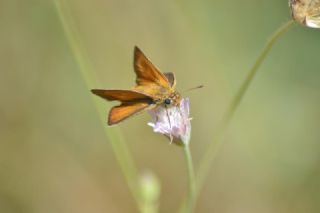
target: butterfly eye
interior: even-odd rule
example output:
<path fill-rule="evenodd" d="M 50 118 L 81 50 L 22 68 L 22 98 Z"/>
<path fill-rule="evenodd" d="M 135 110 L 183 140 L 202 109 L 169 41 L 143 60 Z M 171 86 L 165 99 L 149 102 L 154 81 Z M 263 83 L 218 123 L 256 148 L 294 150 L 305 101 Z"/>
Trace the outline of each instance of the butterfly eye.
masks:
<path fill-rule="evenodd" d="M 171 99 L 167 98 L 164 100 L 164 102 L 166 105 L 170 105 L 171 103 Z"/>

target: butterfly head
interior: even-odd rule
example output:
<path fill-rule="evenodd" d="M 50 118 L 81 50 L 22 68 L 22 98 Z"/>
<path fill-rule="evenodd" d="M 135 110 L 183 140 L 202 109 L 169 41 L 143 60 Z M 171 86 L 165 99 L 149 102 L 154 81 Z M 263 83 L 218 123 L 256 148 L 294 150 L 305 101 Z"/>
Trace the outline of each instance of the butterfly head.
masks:
<path fill-rule="evenodd" d="M 162 102 L 164 105 L 169 107 L 170 106 L 178 106 L 180 103 L 181 99 L 181 95 L 177 92 L 176 91 L 172 93 L 163 99 Z"/>

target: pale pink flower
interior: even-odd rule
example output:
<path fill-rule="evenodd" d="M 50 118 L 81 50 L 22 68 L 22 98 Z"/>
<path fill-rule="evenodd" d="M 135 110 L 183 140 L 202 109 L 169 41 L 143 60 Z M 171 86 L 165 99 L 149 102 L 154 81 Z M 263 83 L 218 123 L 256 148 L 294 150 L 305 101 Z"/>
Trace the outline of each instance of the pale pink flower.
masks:
<path fill-rule="evenodd" d="M 191 124 L 189 116 L 190 113 L 189 108 L 189 99 L 184 97 L 181 101 L 179 106 L 162 106 L 164 105 L 159 106 L 154 109 L 150 110 L 149 112 L 152 117 L 153 121 L 148 123 L 149 126 L 153 127 L 154 132 L 160 133 L 168 137 L 170 141 L 175 143 L 179 145 L 188 145 L 190 140 L 191 130 Z"/>

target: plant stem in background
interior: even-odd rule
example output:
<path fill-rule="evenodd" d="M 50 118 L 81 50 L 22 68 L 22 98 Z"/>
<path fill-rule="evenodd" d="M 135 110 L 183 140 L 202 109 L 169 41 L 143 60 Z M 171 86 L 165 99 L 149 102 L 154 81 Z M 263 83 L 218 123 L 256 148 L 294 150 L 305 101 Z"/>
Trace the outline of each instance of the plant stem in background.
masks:
<path fill-rule="evenodd" d="M 223 136 L 229 125 L 232 119 L 234 114 L 242 100 L 257 72 L 262 63 L 277 40 L 294 24 L 294 20 L 290 20 L 278 29 L 270 38 L 267 42 L 265 46 L 262 50 L 251 69 L 249 71 L 247 76 L 241 86 L 237 92 L 228 109 L 223 117 L 218 133 L 218 134 L 210 145 L 201 161 L 200 160 L 199 169 L 197 173 L 196 186 L 197 193 L 200 191 L 204 183 L 204 181 L 209 172 L 211 166 L 215 158 L 215 157 L 223 138 Z"/>
<path fill-rule="evenodd" d="M 106 128 L 105 113 L 104 109 L 96 100 L 94 96 L 92 96 L 92 100 L 99 114 L 103 128 L 104 128 L 107 139 L 110 143 L 114 153 L 124 175 L 130 190 L 138 206 L 140 212 L 142 211 L 141 202 L 141 195 L 139 185 L 138 177 L 138 173 L 132 157 L 119 129 L 115 127 L 111 128 Z M 90 90 L 94 87 L 98 87 L 97 81 L 94 77 L 88 58 L 81 44 L 77 30 L 67 6 L 62 0 L 55 0 L 54 3 L 64 31 L 70 46 L 72 52 L 79 67 L 79 69 L 86 84 L 91 97 Z"/>
<path fill-rule="evenodd" d="M 214 137 L 212 142 L 206 150 L 207 150 L 199 164 L 199 168 L 196 175 L 196 181 L 195 198 L 196 200 L 204 184 L 205 179 L 209 172 L 212 164 L 219 149 L 223 139 L 224 134 L 226 131 L 232 119 L 234 114 L 242 100 L 257 72 L 262 63 L 277 40 L 294 24 L 294 20 L 290 20 L 282 26 L 276 31 L 274 33 L 267 42 L 265 46 L 262 50 L 251 69 L 249 71 L 247 76 L 241 86 L 237 92 L 228 109 L 224 115 L 217 131 L 217 135 Z M 185 199 L 183 205 L 180 212 L 186 207 Z"/>
<path fill-rule="evenodd" d="M 195 193 L 196 191 L 195 182 L 196 184 L 195 179 L 194 170 L 192 158 L 190 150 L 190 146 L 191 145 L 187 144 L 183 147 L 187 165 L 188 175 L 188 190 L 187 201 L 185 211 L 187 213 L 192 213 L 194 209 L 195 201 Z"/>

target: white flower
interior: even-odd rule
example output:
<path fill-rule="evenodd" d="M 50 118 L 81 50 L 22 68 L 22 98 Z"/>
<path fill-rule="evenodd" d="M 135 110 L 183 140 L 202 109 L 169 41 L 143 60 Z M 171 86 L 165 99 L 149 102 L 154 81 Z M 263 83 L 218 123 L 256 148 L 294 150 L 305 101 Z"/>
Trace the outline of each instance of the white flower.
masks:
<path fill-rule="evenodd" d="M 168 107 L 162 105 L 155 108 L 149 111 L 149 112 L 152 117 L 153 121 L 148 123 L 149 126 L 153 127 L 154 132 L 163 134 L 169 138 L 171 142 L 174 142 L 179 145 L 188 145 L 190 140 L 191 130 L 191 124 L 189 116 L 190 111 L 189 108 L 189 99 L 184 97 L 181 101 L 179 106 L 166 106 Z"/>

